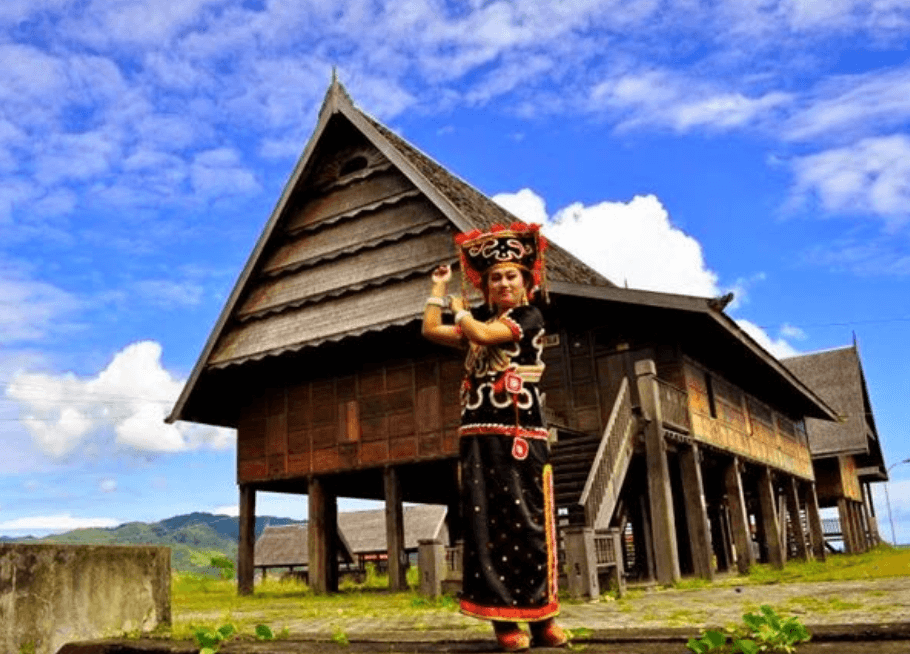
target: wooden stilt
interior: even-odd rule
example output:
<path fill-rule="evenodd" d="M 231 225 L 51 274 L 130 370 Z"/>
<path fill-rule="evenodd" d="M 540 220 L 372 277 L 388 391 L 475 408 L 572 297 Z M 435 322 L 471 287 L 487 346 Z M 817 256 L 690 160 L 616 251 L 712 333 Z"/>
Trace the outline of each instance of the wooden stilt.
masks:
<path fill-rule="evenodd" d="M 255 488 L 247 484 L 241 484 L 239 488 L 239 524 L 237 569 L 238 589 L 238 595 L 251 595 L 254 590 L 254 560 L 255 538 L 255 498 L 256 492 Z"/>
<path fill-rule="evenodd" d="M 643 415 L 647 421 L 645 427 L 645 441 L 648 478 L 648 493 L 650 505 L 652 539 L 654 550 L 657 582 L 668 585 L 680 580 L 680 574 L 670 479 L 662 421 L 661 409 L 656 379 L 656 366 L 652 360 L 643 360 L 635 362 L 635 370 Z"/>
<path fill-rule="evenodd" d="M 762 466 L 759 472 L 758 487 L 764 538 L 769 562 L 775 568 L 782 569 L 785 561 L 784 551 L 781 545 L 781 539 L 777 515 L 776 499 L 770 469 L 766 466 Z"/>
<path fill-rule="evenodd" d="M 805 499 L 807 516 L 810 530 L 812 537 L 813 553 L 816 559 L 820 561 L 825 561 L 827 555 L 824 536 L 815 484 L 815 482 L 806 484 Z"/>
<path fill-rule="evenodd" d="M 843 497 L 838 499 L 837 505 L 844 549 L 845 553 L 856 553 L 856 548 L 853 521 L 852 520 L 852 513 L 850 510 L 850 501 Z"/>
<path fill-rule="evenodd" d="M 308 578 L 310 586 L 316 593 L 327 593 L 337 591 L 337 502 L 335 496 L 329 491 L 321 478 L 314 477 L 309 480 L 308 531 Z"/>
<path fill-rule="evenodd" d="M 725 481 L 727 501 L 731 529 L 736 552 L 735 556 L 737 568 L 740 574 L 746 574 L 755 562 L 750 530 L 741 477 L 739 460 L 735 456 L 725 470 Z"/>
<path fill-rule="evenodd" d="M 402 591 L 407 589 L 406 573 L 407 563 L 404 545 L 404 531 L 403 510 L 400 486 L 396 469 L 391 466 L 385 468 L 384 475 L 385 508 L 389 585 L 390 591 Z"/>
<path fill-rule="evenodd" d="M 710 525 L 706 507 L 698 446 L 694 443 L 688 447 L 682 446 L 679 453 L 680 468 L 685 496 L 686 515 L 694 572 L 699 577 L 713 580 L 715 572 L 713 562 Z"/>
<path fill-rule="evenodd" d="M 789 519 L 790 531 L 794 540 L 796 548 L 796 554 L 799 559 L 805 561 L 809 561 L 809 549 L 806 539 L 801 519 L 799 504 L 799 496 L 797 486 L 797 482 L 795 478 L 791 477 L 784 482 L 784 491 Z"/>

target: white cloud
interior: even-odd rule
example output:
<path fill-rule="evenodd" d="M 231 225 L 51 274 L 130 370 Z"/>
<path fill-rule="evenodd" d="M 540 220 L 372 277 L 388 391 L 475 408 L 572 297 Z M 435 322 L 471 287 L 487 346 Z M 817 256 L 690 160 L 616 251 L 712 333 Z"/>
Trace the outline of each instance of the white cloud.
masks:
<path fill-rule="evenodd" d="M 71 374 L 57 375 L 17 372 L 7 389 L 7 395 L 22 406 L 22 421 L 42 451 L 54 457 L 62 457 L 74 451 L 92 437 L 101 437 L 105 431 L 113 431 L 116 445 L 127 451 L 156 452 L 177 452 L 201 448 L 222 449 L 230 446 L 234 439 L 232 430 L 185 423 L 165 424 L 164 420 L 183 387 L 183 381 L 176 379 L 161 366 L 161 345 L 152 341 L 142 341 L 128 346 L 116 354 L 110 364 L 95 377 L 84 379 Z"/>
<path fill-rule="evenodd" d="M 795 180 L 794 196 L 797 201 L 815 198 L 826 211 L 882 216 L 891 227 L 901 226 L 910 218 L 910 138 L 902 133 L 889 136 L 866 138 L 850 146 L 828 150 L 798 158 L 792 163 Z"/>
<path fill-rule="evenodd" d="M 117 481 L 111 478 L 107 478 L 102 480 L 99 484 L 99 488 L 102 492 L 107 493 L 111 493 L 117 490 Z"/>
<path fill-rule="evenodd" d="M 592 89 L 589 100 L 591 109 L 595 111 L 605 110 L 617 113 L 619 130 L 651 126 L 666 127 L 679 132 L 684 132 L 701 127 L 719 130 L 748 127 L 767 119 L 769 115 L 792 101 L 790 93 L 770 92 L 753 97 L 716 87 L 713 83 L 667 70 L 653 70 L 622 75 L 603 81 Z"/>
<path fill-rule="evenodd" d="M 774 339 L 767 334 L 762 328 L 747 320 L 743 319 L 736 319 L 736 323 L 763 348 L 779 359 L 800 355 L 800 352 L 794 348 L 783 338 Z"/>
<path fill-rule="evenodd" d="M 802 340 L 807 337 L 805 331 L 799 327 L 784 323 L 780 330 L 781 336 L 789 339 Z"/>
<path fill-rule="evenodd" d="M 605 202 L 590 206 L 575 203 L 556 212 L 552 218 L 548 220 L 544 200 L 527 187 L 513 194 L 499 194 L 493 197 L 495 201 L 525 221 L 541 223 L 547 236 L 618 285 L 638 289 L 714 298 L 724 292 L 718 281 L 718 275 L 706 265 L 700 242 L 673 225 L 667 211 L 656 196 L 637 196 L 627 203 Z M 746 320 L 737 320 L 738 324 L 763 347 L 777 357 L 791 356 L 798 353 L 786 340 L 787 334 L 782 333 L 781 338 L 773 339 L 759 327 Z M 759 273 L 749 278 L 740 278 L 733 286 L 734 292 L 743 295 L 751 285 L 764 279 L 764 274 Z"/>
<path fill-rule="evenodd" d="M 0 522 L 0 532 L 43 532 L 57 533 L 86 528 L 111 528 L 120 525 L 121 521 L 110 518 L 80 518 L 67 514 L 58 514 L 54 515 L 26 517 L 8 520 Z"/>
<path fill-rule="evenodd" d="M 706 265 L 700 243 L 671 223 L 667 210 L 654 195 L 634 197 L 630 202 L 604 202 L 590 206 L 574 203 L 556 212 L 544 225 L 545 234 L 618 285 L 647 290 L 711 297 L 721 294 L 717 274 Z M 533 209 L 534 205 L 525 188 L 522 203 Z"/>
<path fill-rule="evenodd" d="M 260 186 L 252 172 L 242 162 L 238 152 L 229 148 L 218 148 L 198 153 L 191 167 L 190 175 L 194 190 L 205 197 L 212 198 L 224 196 L 233 196 L 249 194 L 259 190 Z"/>
<path fill-rule="evenodd" d="M 795 112 L 785 121 L 782 135 L 789 140 L 806 140 L 819 137 L 841 139 L 846 135 L 868 134 L 870 129 L 898 127 L 910 117 L 910 70 L 898 69 L 884 72 L 877 71 L 860 75 L 834 77 L 826 80 L 810 93 L 805 100 L 806 108 Z"/>
<path fill-rule="evenodd" d="M 19 342 L 40 340 L 52 333 L 66 327 L 62 322 L 79 307 L 79 301 L 70 293 L 50 284 L 29 278 L 23 270 L 0 264 L 0 345 Z"/>

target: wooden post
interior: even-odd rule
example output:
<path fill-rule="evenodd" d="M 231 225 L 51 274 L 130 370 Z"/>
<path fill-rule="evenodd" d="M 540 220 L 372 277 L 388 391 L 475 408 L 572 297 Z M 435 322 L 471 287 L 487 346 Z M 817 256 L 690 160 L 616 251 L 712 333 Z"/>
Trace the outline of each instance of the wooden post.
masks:
<path fill-rule="evenodd" d="M 420 539 L 418 543 L 418 568 L 420 576 L 419 590 L 421 595 L 433 598 L 439 597 L 442 593 L 442 586 L 447 574 L 446 550 L 444 545 L 441 541 L 434 539 Z"/>
<path fill-rule="evenodd" d="M 809 548 L 807 544 L 800 514 L 799 503 L 799 498 L 796 479 L 791 477 L 784 484 L 784 488 L 788 514 L 790 521 L 790 529 L 794 539 L 798 558 L 804 561 L 809 561 Z"/>
<path fill-rule="evenodd" d="M 878 545 L 881 541 L 876 518 L 870 484 L 867 482 L 862 485 L 863 497 L 863 508 L 866 521 L 868 526 L 869 546 L 874 547 Z"/>
<path fill-rule="evenodd" d="M 781 541 L 777 515 L 775 494 L 770 469 L 766 466 L 762 466 L 759 471 L 758 487 L 764 538 L 770 564 L 775 568 L 783 569 L 785 559 Z"/>
<path fill-rule="evenodd" d="M 636 563 L 644 565 L 646 578 L 650 581 L 656 580 L 656 573 L 654 559 L 655 555 L 651 538 L 650 517 L 647 499 L 645 494 L 638 494 L 639 510 L 637 519 L 633 521 L 633 536 L 635 540 L 636 556 Z"/>
<path fill-rule="evenodd" d="M 574 599 L 586 598 L 595 599 L 599 597 L 600 593 L 593 527 L 577 526 L 570 526 L 563 529 L 566 561 L 568 591 L 570 596 Z"/>
<path fill-rule="evenodd" d="M 403 510 L 400 486 L 396 469 L 389 465 L 384 471 L 385 516 L 386 520 L 387 554 L 389 581 L 389 590 L 394 591 L 402 591 L 407 589 L 406 572 L 406 555 L 404 543 L 404 531 Z"/>
<path fill-rule="evenodd" d="M 671 486 L 662 422 L 662 417 L 656 378 L 656 366 L 652 360 L 643 360 L 635 362 L 635 370 L 643 415 L 646 421 L 645 428 L 645 440 L 652 537 L 655 558 L 656 576 L 659 583 L 667 585 L 674 583 L 680 579 L 680 575 Z"/>
<path fill-rule="evenodd" d="M 824 534 L 816 490 L 814 481 L 807 484 L 805 500 L 810 532 L 812 536 L 813 553 L 818 561 L 826 561 L 826 551 Z"/>
<path fill-rule="evenodd" d="M 857 501 L 851 501 L 853 517 L 856 528 L 857 544 L 859 552 L 864 552 L 868 550 L 866 542 L 866 528 L 861 503 Z"/>
<path fill-rule="evenodd" d="M 255 488 L 248 484 L 240 484 L 239 491 L 239 526 L 237 572 L 238 595 L 251 595 L 254 590 L 254 561 L 255 539 L 255 498 L 256 492 Z"/>
<path fill-rule="evenodd" d="M 755 562 L 751 536 L 740 471 L 740 464 L 738 458 L 734 457 L 726 468 L 725 475 L 725 481 L 727 501 L 734 544 L 736 552 L 735 556 L 737 568 L 740 574 L 746 574 Z"/>
<path fill-rule="evenodd" d="M 845 498 L 840 498 L 837 502 L 838 513 L 841 529 L 843 545 L 845 553 L 857 553 L 854 529 L 852 518 L 852 513 L 850 510 L 850 501 Z"/>
<path fill-rule="evenodd" d="M 679 452 L 680 469 L 682 478 L 686 514 L 694 572 L 698 577 L 714 580 L 713 554 L 709 521 L 705 500 L 698 445 L 693 443 L 690 447 L 682 446 Z"/>
<path fill-rule="evenodd" d="M 327 593 L 337 590 L 337 501 L 333 494 L 328 491 L 323 480 L 317 476 L 309 480 L 308 497 L 309 501 L 308 512 L 308 583 L 316 593 Z"/>

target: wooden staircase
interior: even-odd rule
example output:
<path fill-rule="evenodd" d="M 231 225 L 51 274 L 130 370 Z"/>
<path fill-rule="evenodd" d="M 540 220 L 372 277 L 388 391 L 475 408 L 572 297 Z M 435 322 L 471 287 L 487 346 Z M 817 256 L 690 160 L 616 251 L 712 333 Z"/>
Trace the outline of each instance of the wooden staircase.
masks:
<path fill-rule="evenodd" d="M 635 436 L 639 429 L 638 420 L 632 410 L 628 381 L 624 379 L 619 390 L 605 430 L 602 435 L 580 433 L 567 430 L 560 430 L 560 438 L 551 451 L 551 461 L 554 471 L 554 485 L 555 503 L 562 522 L 567 519 L 569 525 L 586 526 L 605 530 L 609 525 L 632 455 Z"/>

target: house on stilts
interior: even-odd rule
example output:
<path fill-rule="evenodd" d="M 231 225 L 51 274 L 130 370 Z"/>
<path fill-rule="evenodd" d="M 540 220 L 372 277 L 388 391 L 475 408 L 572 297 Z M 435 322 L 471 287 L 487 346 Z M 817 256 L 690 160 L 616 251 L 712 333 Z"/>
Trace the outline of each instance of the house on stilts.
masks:
<path fill-rule="evenodd" d="M 420 336 L 420 322 L 433 267 L 458 261 L 452 238 L 457 233 L 518 219 L 356 107 L 340 84 L 331 82 L 315 130 L 229 298 L 169 418 L 236 428 L 240 513 L 238 584 L 240 593 L 253 592 L 253 524 L 257 491 L 307 495 L 309 579 L 318 591 L 337 589 L 337 498 L 384 499 L 391 588 L 404 586 L 403 502 L 447 505 L 448 534 L 453 544 L 459 538 L 457 454 L 463 353 L 431 344 Z M 580 544 L 565 551 L 592 563 L 581 581 L 584 592 L 596 592 L 597 538 L 604 531 L 620 536 L 626 573 L 668 584 L 687 573 L 711 578 L 718 569 L 746 569 L 758 559 L 780 565 L 788 555 L 824 557 L 815 481 L 804 419 L 837 420 L 835 412 L 816 392 L 749 337 L 723 310 L 723 300 L 619 288 L 554 243 L 548 257 L 551 303 L 544 311 L 548 324 L 543 389 L 551 429 L 557 505 L 563 534 Z"/>
<path fill-rule="evenodd" d="M 838 414 L 838 422 L 807 419 L 806 424 L 820 508 L 837 508 L 838 518 L 826 522 L 825 539 L 842 541 L 844 552 L 861 553 L 881 542 L 872 495 L 871 483 L 888 482 L 888 475 L 857 344 L 852 345 L 783 359 L 784 364 L 824 399 Z"/>

